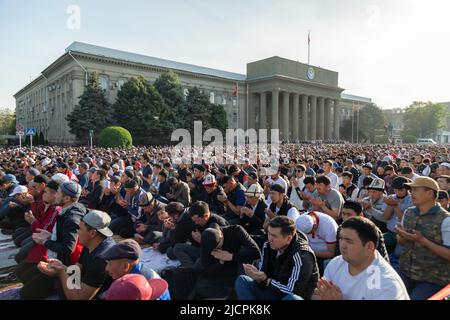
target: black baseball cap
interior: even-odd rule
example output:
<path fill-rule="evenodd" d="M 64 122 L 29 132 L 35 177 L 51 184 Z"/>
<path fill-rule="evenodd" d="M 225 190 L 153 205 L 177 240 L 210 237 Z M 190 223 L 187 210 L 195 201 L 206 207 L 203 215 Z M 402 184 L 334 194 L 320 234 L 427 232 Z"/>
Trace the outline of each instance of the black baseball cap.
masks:
<path fill-rule="evenodd" d="M 141 252 L 141 248 L 139 244 L 135 240 L 131 239 L 127 239 L 117 243 L 105 251 L 101 256 L 102 259 L 107 260 L 116 260 L 123 259 L 138 260 Z"/>

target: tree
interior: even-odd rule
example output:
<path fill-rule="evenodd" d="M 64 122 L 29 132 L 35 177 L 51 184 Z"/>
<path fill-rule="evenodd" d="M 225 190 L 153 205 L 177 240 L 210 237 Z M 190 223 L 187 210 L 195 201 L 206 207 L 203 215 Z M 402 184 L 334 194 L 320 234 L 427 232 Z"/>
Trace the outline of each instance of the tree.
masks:
<path fill-rule="evenodd" d="M 403 116 L 403 120 L 404 126 L 403 135 L 409 135 L 421 138 L 430 138 L 435 136 L 438 130 L 445 127 L 445 120 L 447 116 L 444 105 L 430 102 L 425 103 L 423 102 L 413 102 L 406 110 Z"/>
<path fill-rule="evenodd" d="M 133 137 L 135 144 L 164 144 L 169 142 L 173 127 L 170 110 L 157 90 L 147 81 L 141 76 L 134 78 L 130 78 L 122 87 L 118 94 L 117 99 L 113 106 L 113 114 L 117 124 L 129 130 Z"/>
<path fill-rule="evenodd" d="M 16 131 L 16 117 L 15 112 L 10 109 L 6 108 L 1 108 L 0 111 L 0 134 L 3 135 L 14 135 Z"/>
<path fill-rule="evenodd" d="M 207 96 L 201 93 L 197 87 L 192 88 L 194 89 L 190 89 L 185 102 L 185 106 L 186 114 L 185 119 L 183 127 L 189 131 L 193 136 L 194 128 L 194 121 L 202 121 L 203 131 L 213 127 L 211 124 L 210 107 L 210 102 Z"/>
<path fill-rule="evenodd" d="M 164 100 L 164 101 L 170 110 L 170 121 L 173 125 L 174 128 L 184 128 L 184 120 L 186 115 L 186 111 L 184 107 L 184 96 L 180 81 L 178 75 L 172 71 L 170 71 L 161 74 L 154 82 L 154 86 L 160 94 Z"/>
<path fill-rule="evenodd" d="M 340 139 L 343 140 L 348 141 L 352 141 L 352 119 L 343 119 L 345 120 L 341 121 L 340 130 Z"/>
<path fill-rule="evenodd" d="M 111 105 L 107 100 L 104 91 L 100 86 L 98 74 L 94 72 L 90 77 L 89 82 L 80 98 L 78 105 L 76 105 L 74 109 L 67 117 L 70 133 L 74 134 L 79 142 L 87 142 L 88 140 L 90 129 L 94 130 L 94 137 L 104 128 L 113 123 L 112 114 L 112 109 Z"/>
<path fill-rule="evenodd" d="M 98 145 L 102 147 L 107 147 L 111 148 L 116 147 L 124 147 L 128 148 L 132 147 L 132 137 L 129 131 L 124 128 L 116 126 L 112 126 L 103 129 L 100 133 L 98 137 Z"/>
<path fill-rule="evenodd" d="M 209 118 L 210 125 L 214 128 L 218 129 L 223 133 L 225 134 L 225 132 L 228 126 L 227 115 L 222 105 L 212 104 L 210 104 L 209 106 L 210 120 Z"/>
<path fill-rule="evenodd" d="M 374 104 L 370 104 L 360 109 L 359 120 L 359 141 L 364 141 L 374 143 L 376 139 L 376 137 L 382 133 L 387 135 L 387 131 L 388 125 L 385 116 L 380 108 Z M 359 116 L 356 113 L 355 117 Z"/>

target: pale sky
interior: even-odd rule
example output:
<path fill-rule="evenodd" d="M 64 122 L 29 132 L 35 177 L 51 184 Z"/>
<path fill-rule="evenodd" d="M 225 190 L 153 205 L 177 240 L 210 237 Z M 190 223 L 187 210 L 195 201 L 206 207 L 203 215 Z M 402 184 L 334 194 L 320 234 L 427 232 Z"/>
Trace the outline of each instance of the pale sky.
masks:
<path fill-rule="evenodd" d="M 307 33 L 311 29 L 311 64 L 339 72 L 339 86 L 346 89 L 345 93 L 369 97 L 382 108 L 404 107 L 417 100 L 442 102 L 450 100 L 450 25 L 448 17 L 450 13 L 450 2 L 442 0 L 268 0 L 191 0 L 149 1 L 133 0 L 127 1 L 107 0 L 86 1 L 46 0 L 0 0 L 0 107 L 15 108 L 13 95 L 61 55 L 74 40 L 187 63 L 241 73 L 246 73 L 246 63 L 277 55 L 307 63 Z M 70 15 L 67 11 L 72 4 L 80 9 L 80 29 L 67 26 Z"/>

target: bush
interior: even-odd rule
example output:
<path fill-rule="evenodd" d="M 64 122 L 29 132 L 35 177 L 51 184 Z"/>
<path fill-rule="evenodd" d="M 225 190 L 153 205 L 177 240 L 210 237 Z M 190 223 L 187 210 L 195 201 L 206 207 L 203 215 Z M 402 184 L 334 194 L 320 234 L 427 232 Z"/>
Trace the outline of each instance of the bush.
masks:
<path fill-rule="evenodd" d="M 417 138 L 415 136 L 411 135 L 406 135 L 402 137 L 402 142 L 407 144 L 410 143 L 417 143 Z"/>
<path fill-rule="evenodd" d="M 102 147 L 132 147 L 132 137 L 129 131 L 122 127 L 116 126 L 112 126 L 106 128 L 101 131 L 98 137 L 98 145 Z"/>

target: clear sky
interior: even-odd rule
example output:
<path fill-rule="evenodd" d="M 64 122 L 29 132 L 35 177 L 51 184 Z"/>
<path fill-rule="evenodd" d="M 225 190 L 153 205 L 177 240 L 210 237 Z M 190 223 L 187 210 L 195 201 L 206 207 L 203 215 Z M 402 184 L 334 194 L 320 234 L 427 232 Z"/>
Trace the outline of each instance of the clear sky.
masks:
<path fill-rule="evenodd" d="M 246 73 L 246 63 L 275 55 L 303 62 L 307 62 L 307 32 L 311 29 L 311 64 L 339 71 L 339 84 L 348 93 L 370 97 L 382 108 L 405 107 L 415 100 L 444 102 L 450 100 L 450 1 L 440 0 L 252 0 L 181 0 L 151 1 L 131 0 L 127 1 L 107 0 L 84 1 L 76 0 L 0 0 L 0 107 L 15 108 L 13 95 L 63 53 L 66 47 L 75 40 L 162 58 L 241 73 Z M 79 29 L 73 11 L 69 10 L 72 5 L 79 7 Z"/>

